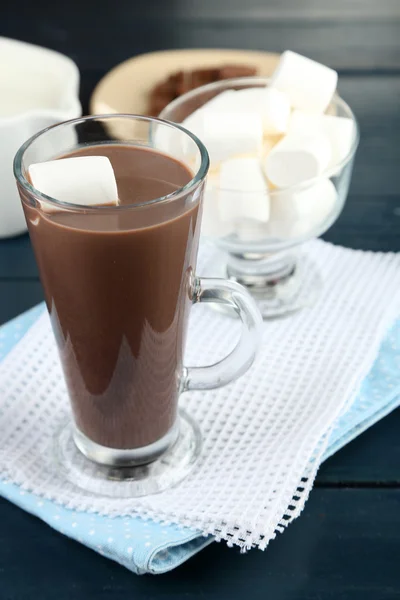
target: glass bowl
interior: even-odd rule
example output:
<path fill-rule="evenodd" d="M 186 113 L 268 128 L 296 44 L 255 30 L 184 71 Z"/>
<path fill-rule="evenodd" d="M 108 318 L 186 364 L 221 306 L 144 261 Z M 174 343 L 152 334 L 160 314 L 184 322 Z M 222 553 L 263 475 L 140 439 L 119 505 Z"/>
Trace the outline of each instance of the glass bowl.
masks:
<path fill-rule="evenodd" d="M 348 118 L 353 122 L 351 143 L 346 155 L 317 178 L 308 180 L 291 187 L 278 189 L 271 186 L 265 194 L 270 210 L 269 220 L 265 224 L 247 219 L 240 219 L 233 224 L 222 221 L 217 215 L 218 198 L 222 194 L 233 203 L 244 195 L 250 203 L 253 192 L 221 189 L 216 181 L 212 162 L 204 201 L 202 234 L 211 240 L 222 252 L 212 262 L 215 276 L 228 277 L 246 286 L 256 299 L 264 318 L 276 317 L 291 313 L 314 302 L 318 296 L 322 283 L 321 274 L 312 260 L 302 249 L 304 243 L 323 234 L 336 220 L 342 211 L 348 192 L 355 154 L 359 140 L 359 130 L 353 111 L 337 93 L 325 113 Z M 197 88 L 181 96 L 169 104 L 160 114 L 160 118 L 174 122 L 181 123 L 196 110 L 224 91 L 269 86 L 270 80 L 263 77 L 247 77 L 222 81 Z M 268 138 L 263 147 L 273 146 L 283 136 Z"/>

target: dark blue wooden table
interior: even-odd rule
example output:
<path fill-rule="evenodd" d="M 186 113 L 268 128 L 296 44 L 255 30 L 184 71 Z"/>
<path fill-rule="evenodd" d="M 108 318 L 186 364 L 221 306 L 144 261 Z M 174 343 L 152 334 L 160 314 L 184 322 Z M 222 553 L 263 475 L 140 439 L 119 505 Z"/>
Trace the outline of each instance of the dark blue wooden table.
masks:
<path fill-rule="evenodd" d="M 106 1 L 101 2 L 71 0 L 68 4 L 22 1 L 0 8 L 0 34 L 51 47 L 75 58 L 82 72 L 82 98 L 85 108 L 95 83 L 111 66 L 132 55 L 157 49 L 187 47 L 237 47 L 278 51 L 291 48 L 339 69 L 341 94 L 351 104 L 360 121 L 362 137 L 349 198 L 343 214 L 325 238 L 353 248 L 400 251 L 400 6 L 397 0 L 328 1 L 294 0 L 202 0 Z M 139 577 L 61 535 L 9 503 L 0 500 L 0 600 L 99 599 L 166 598 L 230 600 L 236 598 L 308 600 L 387 600 L 400 598 L 400 411 L 396 411 L 321 466 L 315 487 L 301 517 L 263 553 L 255 550 L 246 555 L 216 543 L 175 571 L 159 577 Z M 0 242 L 0 324 L 40 301 L 43 297 L 28 236 Z"/>

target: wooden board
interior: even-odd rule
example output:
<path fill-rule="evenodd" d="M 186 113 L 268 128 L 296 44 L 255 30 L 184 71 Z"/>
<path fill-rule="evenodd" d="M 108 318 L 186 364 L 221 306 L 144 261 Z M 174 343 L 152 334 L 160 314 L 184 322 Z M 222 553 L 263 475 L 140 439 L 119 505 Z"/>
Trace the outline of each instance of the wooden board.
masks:
<path fill-rule="evenodd" d="M 10 320 L 16 316 L 42 301 L 44 298 L 42 286 L 38 280 L 7 280 L 9 281 L 0 280 L 0 325 Z M 1 600 L 3 599 L 0 592 Z"/>
<path fill-rule="evenodd" d="M 42 522 L 0 498 L 2 525 L 0 532 L 0 564 L 1 600 L 132 600 L 239 600 L 245 598 L 259 600 L 399 600 L 400 489 L 315 489 L 311 495 L 301 516 L 263 552 L 254 550 L 244 554 L 223 544 L 213 544 L 172 572 L 159 576 L 135 576 L 126 569 L 56 532 Z"/>
<path fill-rule="evenodd" d="M 180 70 L 190 70 L 201 67 L 217 67 L 229 64 L 242 64 L 256 67 L 258 75 L 267 76 L 271 75 L 279 59 L 279 55 L 264 52 L 216 49 L 189 49 L 187 50 L 175 50 L 149 53 L 137 56 L 126 61 L 111 70 L 99 83 L 96 87 L 90 101 L 90 110 L 91 114 L 123 113 L 147 114 L 149 93 L 156 84 L 164 80 L 171 74 Z"/>

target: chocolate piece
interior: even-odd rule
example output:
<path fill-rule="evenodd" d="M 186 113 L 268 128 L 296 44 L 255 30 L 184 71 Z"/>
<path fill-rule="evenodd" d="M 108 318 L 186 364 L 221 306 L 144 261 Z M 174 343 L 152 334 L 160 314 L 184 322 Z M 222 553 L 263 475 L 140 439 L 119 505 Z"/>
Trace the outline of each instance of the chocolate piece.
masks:
<path fill-rule="evenodd" d="M 172 81 L 170 77 L 169 79 L 165 81 L 160 83 L 154 87 L 151 94 L 155 96 L 165 96 L 170 97 L 175 95 L 176 89 L 176 82 Z"/>
<path fill-rule="evenodd" d="M 168 97 L 163 95 L 163 96 L 156 97 L 152 97 L 150 103 L 149 107 L 149 111 L 148 111 L 151 116 L 158 116 L 163 109 L 175 98 L 173 97 Z"/>
<path fill-rule="evenodd" d="M 243 65 L 226 65 L 219 70 L 219 79 L 226 79 L 242 77 L 254 76 L 257 72 L 256 68 Z"/>
<path fill-rule="evenodd" d="M 256 68 L 244 65 L 226 65 L 222 67 L 215 67 L 195 69 L 191 71 L 179 71 L 170 75 L 167 79 L 157 84 L 150 93 L 149 104 L 149 114 L 153 115 L 157 115 L 173 100 L 181 95 L 198 87 L 217 81 L 229 78 L 243 77 L 255 75 L 257 71 Z"/>

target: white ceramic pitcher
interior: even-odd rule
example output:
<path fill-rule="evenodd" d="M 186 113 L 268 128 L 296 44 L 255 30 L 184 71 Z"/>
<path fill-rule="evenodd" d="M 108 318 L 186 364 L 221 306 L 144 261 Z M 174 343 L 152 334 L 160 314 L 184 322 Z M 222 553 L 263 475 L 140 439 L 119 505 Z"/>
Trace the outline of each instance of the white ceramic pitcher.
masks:
<path fill-rule="evenodd" d="M 0 37 L 0 238 L 15 236 L 26 231 L 26 225 L 13 174 L 13 159 L 16 152 L 23 142 L 42 129 L 59 122 L 80 116 L 82 112 L 78 97 L 79 89 L 79 71 L 74 62 L 60 53 L 37 46 L 15 40 Z"/>

